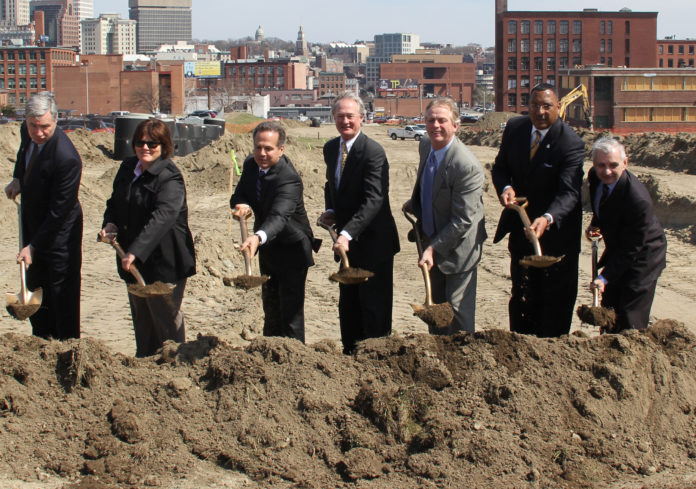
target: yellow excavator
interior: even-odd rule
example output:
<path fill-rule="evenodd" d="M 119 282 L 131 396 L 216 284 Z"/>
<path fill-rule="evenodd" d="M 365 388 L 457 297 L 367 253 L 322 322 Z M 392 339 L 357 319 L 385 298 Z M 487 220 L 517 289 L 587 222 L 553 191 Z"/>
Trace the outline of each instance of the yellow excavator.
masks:
<path fill-rule="evenodd" d="M 570 105 L 579 98 L 582 98 L 583 108 L 584 114 L 590 130 L 593 130 L 593 125 L 591 115 L 588 92 L 584 84 L 580 84 L 560 99 L 560 105 L 561 103 L 559 114 L 562 120 L 566 120 L 567 110 Z"/>

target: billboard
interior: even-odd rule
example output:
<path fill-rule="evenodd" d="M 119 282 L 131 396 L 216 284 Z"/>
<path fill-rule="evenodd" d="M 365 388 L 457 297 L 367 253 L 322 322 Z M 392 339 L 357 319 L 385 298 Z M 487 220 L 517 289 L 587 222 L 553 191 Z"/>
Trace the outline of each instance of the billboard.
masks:
<path fill-rule="evenodd" d="M 221 78 L 222 73 L 221 70 L 221 62 L 217 61 L 198 61 L 194 62 L 184 62 L 184 72 L 186 78 Z"/>
<path fill-rule="evenodd" d="M 410 78 L 404 79 L 380 79 L 378 88 L 380 91 L 395 92 L 417 91 L 419 87 L 418 86 L 418 80 Z"/>

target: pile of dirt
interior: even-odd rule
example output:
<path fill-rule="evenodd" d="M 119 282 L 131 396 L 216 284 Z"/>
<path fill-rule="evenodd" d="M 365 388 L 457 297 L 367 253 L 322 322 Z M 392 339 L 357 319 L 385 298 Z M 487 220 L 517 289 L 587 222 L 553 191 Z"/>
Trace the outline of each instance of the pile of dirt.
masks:
<path fill-rule="evenodd" d="M 485 487 L 490 488 L 529 487 L 586 488 L 668 472 L 673 483 L 661 487 L 684 487 L 681 475 L 696 472 L 696 339 L 679 324 L 662 322 L 645 331 L 589 338 L 578 334 L 551 341 L 497 330 L 452 337 L 421 335 L 367 340 L 351 358 L 341 354 L 336 344 L 326 341 L 307 347 L 293 340 L 260 337 L 242 349 L 229 346 L 212 336 L 179 345 L 167 343 L 159 355 L 141 360 L 112 353 L 98 341 L 86 339 L 60 343 L 14 334 L 3 335 L 0 345 L 0 426 L 4 448 L 0 453 L 0 471 L 30 482 L 40 473 L 53 473 L 78 482 L 68 487 L 171 487 L 201 460 L 247 476 L 250 480 L 244 487 Z"/>

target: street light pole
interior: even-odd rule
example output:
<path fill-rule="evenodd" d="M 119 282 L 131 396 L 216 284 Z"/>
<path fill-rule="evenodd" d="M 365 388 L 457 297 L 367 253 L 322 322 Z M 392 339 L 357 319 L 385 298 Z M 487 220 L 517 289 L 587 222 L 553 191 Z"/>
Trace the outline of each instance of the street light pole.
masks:
<path fill-rule="evenodd" d="M 89 97 L 89 61 L 83 61 L 83 65 L 85 66 L 86 72 L 86 114 L 90 114 Z"/>

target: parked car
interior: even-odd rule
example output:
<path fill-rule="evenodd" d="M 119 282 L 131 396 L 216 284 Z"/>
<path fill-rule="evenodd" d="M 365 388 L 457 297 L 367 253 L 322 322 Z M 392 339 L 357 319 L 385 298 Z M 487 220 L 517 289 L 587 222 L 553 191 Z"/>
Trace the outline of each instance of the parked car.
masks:
<path fill-rule="evenodd" d="M 403 140 L 407 138 L 411 139 L 412 138 L 419 142 L 425 135 L 426 131 L 424 130 L 412 125 L 408 125 L 403 128 L 393 128 L 388 130 L 388 134 L 391 139 L 395 141 L 398 137 Z"/>
<path fill-rule="evenodd" d="M 387 122 L 387 118 L 383 117 L 377 117 L 372 120 L 373 123 L 385 123 Z"/>
<path fill-rule="evenodd" d="M 196 110 L 189 114 L 189 116 L 193 116 L 205 118 L 215 118 L 217 115 L 217 111 L 213 110 Z"/>

